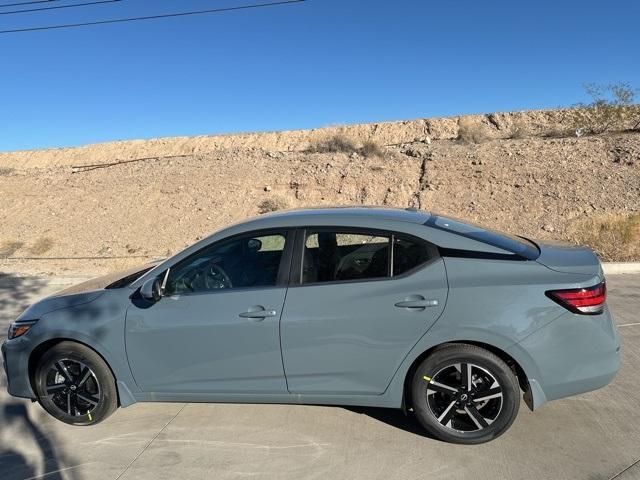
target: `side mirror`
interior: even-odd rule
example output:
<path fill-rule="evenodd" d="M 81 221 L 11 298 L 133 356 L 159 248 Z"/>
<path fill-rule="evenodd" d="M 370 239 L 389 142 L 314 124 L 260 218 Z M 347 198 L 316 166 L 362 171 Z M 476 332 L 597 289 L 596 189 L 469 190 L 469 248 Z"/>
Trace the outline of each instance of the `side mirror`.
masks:
<path fill-rule="evenodd" d="M 159 301 L 162 297 L 162 284 L 161 286 L 162 278 L 160 277 L 155 277 L 147 280 L 143 283 L 140 289 L 140 295 L 146 300 L 151 302 L 155 302 Z"/>
<path fill-rule="evenodd" d="M 162 274 L 154 278 L 151 278 L 145 281 L 140 288 L 140 296 L 146 300 L 152 302 L 156 302 L 164 296 L 164 290 L 167 285 L 167 281 L 169 278 L 169 274 L 170 268 L 166 268 L 168 269 Z"/>

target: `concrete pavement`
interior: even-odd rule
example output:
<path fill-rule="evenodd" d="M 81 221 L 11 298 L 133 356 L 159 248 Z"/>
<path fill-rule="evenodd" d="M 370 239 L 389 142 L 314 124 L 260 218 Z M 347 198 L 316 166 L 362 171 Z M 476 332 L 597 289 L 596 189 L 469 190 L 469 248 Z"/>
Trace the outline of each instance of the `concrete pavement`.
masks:
<path fill-rule="evenodd" d="M 67 426 L 49 417 L 37 404 L 9 397 L 0 387 L 0 478 L 7 480 L 43 478 L 50 479 L 219 479 L 238 478 L 279 479 L 408 478 L 443 479 L 544 479 L 627 480 L 640 478 L 640 441 L 640 385 L 638 381 L 640 354 L 640 275 L 609 275 L 609 302 L 620 329 L 622 344 L 622 367 L 616 380 L 605 389 L 548 404 L 533 414 L 523 407 L 511 430 L 494 442 L 477 446 L 449 445 L 426 437 L 413 420 L 394 410 L 311 406 L 208 404 L 139 404 L 120 410 L 103 424 L 88 428 Z M 0 334 L 23 306 L 77 279 L 25 278 L 0 276 Z"/>

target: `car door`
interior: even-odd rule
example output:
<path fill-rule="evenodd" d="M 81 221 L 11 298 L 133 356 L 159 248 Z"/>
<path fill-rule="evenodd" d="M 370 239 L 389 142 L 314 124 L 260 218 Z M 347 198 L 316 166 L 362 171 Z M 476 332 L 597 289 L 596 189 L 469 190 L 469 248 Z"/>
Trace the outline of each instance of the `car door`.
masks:
<path fill-rule="evenodd" d="M 281 321 L 282 354 L 289 392 L 299 394 L 380 394 L 384 392 L 403 359 L 441 314 L 445 304 L 448 290 L 444 265 L 435 247 L 418 238 L 392 233 L 339 228 L 306 228 L 298 236 L 291 283 Z"/>
<path fill-rule="evenodd" d="M 286 292 L 292 245 L 286 230 L 244 234 L 217 242 L 188 257 L 169 269 L 163 298 L 152 304 L 134 295 L 128 309 L 126 321 L 126 343 L 128 359 L 136 382 L 146 392 L 170 392 L 287 393 L 280 350 L 279 323 Z"/>

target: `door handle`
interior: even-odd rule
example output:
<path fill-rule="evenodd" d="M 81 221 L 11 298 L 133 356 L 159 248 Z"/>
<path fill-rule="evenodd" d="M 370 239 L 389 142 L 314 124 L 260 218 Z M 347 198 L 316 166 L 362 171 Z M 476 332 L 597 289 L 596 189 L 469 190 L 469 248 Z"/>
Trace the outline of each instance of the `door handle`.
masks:
<path fill-rule="evenodd" d="M 395 303 L 395 306 L 400 308 L 419 309 L 423 309 L 427 307 L 431 307 L 438 306 L 439 302 L 435 299 L 430 300 L 422 299 L 420 300 L 408 300 Z"/>
<path fill-rule="evenodd" d="M 266 310 L 261 306 L 255 306 L 250 308 L 245 312 L 239 313 L 239 317 L 251 319 L 262 320 L 267 317 L 274 317 L 278 313 L 274 310 Z"/>

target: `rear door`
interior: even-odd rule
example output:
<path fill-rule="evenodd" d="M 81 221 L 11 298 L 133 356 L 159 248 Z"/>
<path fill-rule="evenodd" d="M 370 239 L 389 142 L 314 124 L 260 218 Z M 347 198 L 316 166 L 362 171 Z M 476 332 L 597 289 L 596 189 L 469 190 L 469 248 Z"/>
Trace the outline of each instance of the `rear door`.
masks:
<path fill-rule="evenodd" d="M 395 233 L 368 230 L 322 227 L 298 231 L 292 269 L 292 277 L 281 321 L 282 353 L 288 388 L 291 393 L 340 394 L 380 394 L 384 392 L 401 362 L 410 350 L 442 313 L 446 301 L 447 285 L 444 264 L 435 247 L 420 239 Z"/>

